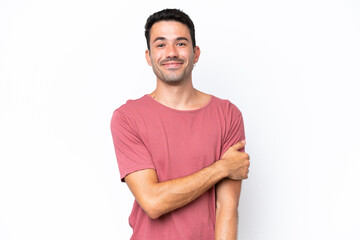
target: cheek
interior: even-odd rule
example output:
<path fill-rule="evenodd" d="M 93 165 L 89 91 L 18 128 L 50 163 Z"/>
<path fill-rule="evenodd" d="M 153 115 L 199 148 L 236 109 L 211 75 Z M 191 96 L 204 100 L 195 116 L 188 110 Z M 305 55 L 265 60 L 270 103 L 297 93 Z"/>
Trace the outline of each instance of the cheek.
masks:
<path fill-rule="evenodd" d="M 152 64 L 156 66 L 158 62 L 157 58 L 152 58 L 151 60 Z"/>
<path fill-rule="evenodd" d="M 195 54 L 191 54 L 189 58 L 190 60 L 190 61 L 194 63 L 196 61 L 196 57 Z"/>
<path fill-rule="evenodd" d="M 159 61 L 161 58 L 162 57 L 158 54 L 154 54 L 154 56 L 153 54 L 151 60 L 153 64 L 159 62 Z"/>
<path fill-rule="evenodd" d="M 154 55 L 150 55 L 152 56 L 149 56 L 148 62 L 150 62 L 148 63 L 152 65 L 152 66 L 156 64 L 156 58 L 154 58 Z"/>

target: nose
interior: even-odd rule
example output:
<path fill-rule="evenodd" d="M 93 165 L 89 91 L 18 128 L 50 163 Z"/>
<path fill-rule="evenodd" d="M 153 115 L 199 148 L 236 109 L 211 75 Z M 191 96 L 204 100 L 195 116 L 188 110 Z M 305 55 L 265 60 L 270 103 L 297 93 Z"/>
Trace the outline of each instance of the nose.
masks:
<path fill-rule="evenodd" d="M 176 46 L 172 45 L 168 45 L 166 51 L 166 57 L 169 58 L 177 58 L 178 56 L 178 52 Z"/>

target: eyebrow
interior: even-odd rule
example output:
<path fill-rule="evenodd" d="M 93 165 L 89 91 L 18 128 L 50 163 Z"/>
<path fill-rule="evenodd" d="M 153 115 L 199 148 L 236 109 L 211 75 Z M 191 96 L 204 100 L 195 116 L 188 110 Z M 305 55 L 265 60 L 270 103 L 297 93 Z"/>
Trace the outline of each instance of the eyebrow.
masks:
<path fill-rule="evenodd" d="M 179 37 L 176 39 L 178 41 L 183 40 L 190 42 L 189 41 L 186 37 Z"/>
<path fill-rule="evenodd" d="M 154 39 L 153 43 L 157 41 L 167 40 L 166 39 L 165 37 L 158 37 Z M 185 37 L 179 37 L 175 39 L 177 40 L 176 41 L 184 40 L 188 42 L 190 42 L 189 39 L 188 39 Z"/>

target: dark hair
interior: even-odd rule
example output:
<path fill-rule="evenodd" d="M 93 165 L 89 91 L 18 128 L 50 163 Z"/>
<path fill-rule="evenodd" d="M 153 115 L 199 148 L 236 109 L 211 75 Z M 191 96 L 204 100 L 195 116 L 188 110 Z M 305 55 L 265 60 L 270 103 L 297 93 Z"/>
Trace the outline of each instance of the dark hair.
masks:
<path fill-rule="evenodd" d="M 145 35 L 148 49 L 150 50 L 150 32 L 151 28 L 156 22 L 161 21 L 175 21 L 180 22 L 186 25 L 189 29 L 191 37 L 193 47 L 197 46 L 196 45 L 195 36 L 195 29 L 194 25 L 192 21 L 188 15 L 182 11 L 177 9 L 164 9 L 149 16 L 146 22 L 145 27 Z"/>

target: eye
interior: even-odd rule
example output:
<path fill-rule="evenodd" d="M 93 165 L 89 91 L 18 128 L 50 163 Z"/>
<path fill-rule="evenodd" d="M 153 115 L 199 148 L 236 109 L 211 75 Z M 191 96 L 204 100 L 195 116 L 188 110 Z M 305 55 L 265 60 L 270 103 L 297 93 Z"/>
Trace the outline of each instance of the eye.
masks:
<path fill-rule="evenodd" d="M 166 45 L 164 44 L 159 44 L 155 47 L 162 48 Z"/>
<path fill-rule="evenodd" d="M 182 42 L 181 42 L 176 45 L 180 46 L 186 46 L 186 44 Z"/>

